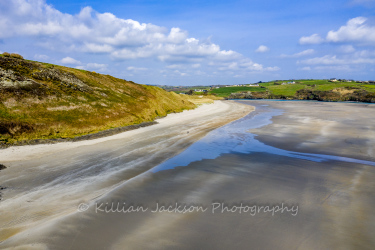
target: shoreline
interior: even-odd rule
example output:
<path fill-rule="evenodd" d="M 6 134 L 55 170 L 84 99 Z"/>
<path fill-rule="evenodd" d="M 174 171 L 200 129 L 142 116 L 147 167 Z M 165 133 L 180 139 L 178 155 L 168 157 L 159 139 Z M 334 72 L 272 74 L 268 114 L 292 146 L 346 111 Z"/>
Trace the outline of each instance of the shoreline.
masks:
<path fill-rule="evenodd" d="M 277 116 L 272 118 L 272 123 L 262 129 L 254 129 L 250 132 L 256 134 L 256 139 L 261 142 L 267 145 L 285 150 L 303 153 L 320 154 L 325 154 L 342 157 L 356 158 L 360 160 L 371 161 L 375 160 L 374 150 L 370 150 L 374 142 L 371 124 L 371 116 L 366 115 L 375 109 L 374 103 L 352 102 L 332 102 L 309 100 L 298 100 L 300 104 L 292 104 L 293 100 L 267 100 L 244 100 L 244 102 L 252 102 L 265 105 L 282 110 L 287 113 L 283 116 Z M 305 110 L 298 106 L 309 105 L 309 114 L 307 115 Z M 339 112 L 334 116 L 330 115 L 332 111 Z"/>
<path fill-rule="evenodd" d="M 339 150 L 346 154 L 353 152 L 359 156 L 366 154 L 375 155 L 372 144 L 374 137 L 373 118 L 365 115 L 375 106 L 364 105 L 308 103 L 295 104 L 286 102 L 246 103 L 251 110 L 255 106 L 256 110 L 240 120 L 249 109 L 239 102 L 220 102 L 215 105 L 204 105 L 200 111 L 192 111 L 163 118 L 157 125 L 123 133 L 124 137 L 74 148 L 37 159 L 10 162 L 11 166 L 0 175 L 0 181 L 10 187 L 4 193 L 4 201 L 0 202 L 5 214 L 0 214 L 0 239 L 4 248 L 18 246 L 29 248 L 38 244 L 39 248 L 63 249 L 67 247 L 78 249 L 128 248 L 187 249 L 192 247 L 219 248 L 229 248 L 235 244 L 240 248 L 248 247 L 289 249 L 295 247 L 296 241 L 300 247 L 308 249 L 328 248 L 333 245 L 345 246 L 354 244 L 366 249 L 375 244 L 370 229 L 363 229 L 363 225 L 373 226 L 373 217 L 371 211 L 375 201 L 369 190 L 374 190 L 374 168 L 366 164 L 330 158 L 326 160 L 306 159 L 300 155 L 254 141 L 253 134 L 268 135 L 304 149 L 323 148 L 331 155 Z M 163 206 L 176 205 L 206 205 L 214 203 L 233 204 L 298 206 L 298 215 L 260 213 L 255 216 L 244 213 L 202 213 L 198 211 L 191 213 L 165 211 L 160 213 L 126 210 L 132 206 L 140 205 L 154 209 L 156 203 Z M 148 171 L 160 162 L 165 163 L 168 158 L 173 168 L 166 168 L 161 171 Z M 202 238 L 201 229 L 211 233 L 212 238 Z M 358 135 L 373 140 L 353 141 Z M 228 116 L 240 119 L 228 125 Z M 348 148 L 344 142 L 354 143 L 355 148 Z M 185 165 L 177 157 L 187 162 L 188 167 L 174 167 Z M 219 116 L 226 119 L 212 123 Z M 356 237 L 347 237 L 354 232 Z M 99 233 L 101 237 L 91 237 Z M 282 241 L 287 234 L 288 240 Z M 270 234 L 274 240 L 269 241 Z"/>
<path fill-rule="evenodd" d="M 11 147 L 20 146 L 40 145 L 43 144 L 54 144 L 64 142 L 75 142 L 79 141 L 90 140 L 106 137 L 114 135 L 128 131 L 137 129 L 157 124 L 157 121 L 152 121 L 150 122 L 143 122 L 138 124 L 134 124 L 126 126 L 113 128 L 104 130 L 97 132 L 83 135 L 70 138 L 66 138 L 44 139 L 37 139 L 18 141 L 14 143 L 10 144 L 0 144 L 0 150 Z"/>
<path fill-rule="evenodd" d="M 271 98 L 265 99 L 264 98 L 254 99 L 241 98 L 239 99 L 226 99 L 224 100 L 233 101 L 290 101 L 313 102 L 332 103 L 349 103 L 368 104 L 375 104 L 375 102 L 371 102 L 355 101 L 342 101 L 328 100 L 302 99 L 275 99 Z"/>
<path fill-rule="evenodd" d="M 7 242 L 7 239 L 15 239 L 31 232 L 29 230 L 37 231 L 42 228 L 45 223 L 52 223 L 69 215 L 77 212 L 77 205 L 83 202 L 87 203 L 110 192 L 122 183 L 145 172 L 164 161 L 178 154 L 213 130 L 245 116 L 255 109 L 251 106 L 230 101 L 215 101 L 214 103 L 200 106 L 196 109 L 168 115 L 158 120 L 158 124 L 120 133 L 115 135 L 85 141 L 19 146 L 11 147 L 0 150 L 0 163 L 8 167 L 1 171 L 0 182 L 6 189 L 2 194 L 2 199 L 0 206 L 4 212 L 0 216 L 0 241 Z M 41 215 L 36 221 L 34 217 L 36 213 Z"/>
<path fill-rule="evenodd" d="M 32 145 L 17 145 L 0 149 L 0 163 L 27 160 L 32 159 L 83 146 L 89 146 L 113 140 L 124 139 L 142 134 L 143 131 L 148 132 L 162 128 L 167 128 L 169 124 L 174 125 L 180 123 L 181 125 L 185 122 L 193 121 L 194 116 L 198 119 L 210 121 L 204 117 L 208 116 L 212 116 L 213 119 L 216 119 L 219 124 L 212 124 L 213 126 L 208 125 L 207 132 L 211 130 L 241 118 L 253 111 L 254 108 L 251 106 L 232 101 L 219 100 L 208 104 L 203 104 L 192 110 L 185 110 L 179 113 L 171 113 L 164 117 L 158 119 L 157 121 L 151 122 L 152 124 L 110 135 L 101 136 L 97 138 L 90 139 L 58 141 L 53 143 L 40 143 Z M 237 111 L 230 110 L 231 113 L 226 116 L 224 114 L 232 105 L 239 107 Z M 194 133 L 189 136 L 194 137 Z M 82 137 L 89 136 L 90 135 L 86 135 Z"/>

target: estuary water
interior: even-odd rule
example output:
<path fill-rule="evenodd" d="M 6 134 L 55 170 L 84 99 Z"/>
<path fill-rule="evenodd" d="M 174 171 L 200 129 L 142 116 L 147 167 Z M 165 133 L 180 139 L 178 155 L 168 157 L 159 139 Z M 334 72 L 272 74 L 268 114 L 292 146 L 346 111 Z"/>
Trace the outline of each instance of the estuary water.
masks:
<path fill-rule="evenodd" d="M 49 249 L 360 249 L 375 249 L 375 214 L 373 210 L 375 203 L 375 151 L 375 120 L 374 105 L 306 102 L 242 101 L 242 103 L 254 106 L 255 110 L 246 116 L 212 131 L 177 154 L 173 154 L 168 160 L 148 161 L 139 159 L 153 158 L 161 150 L 170 150 L 184 138 L 176 136 L 190 134 L 194 126 L 181 127 L 176 125 L 174 129 L 176 139 L 157 144 L 157 139 L 151 137 L 155 132 L 144 134 L 145 142 L 135 151 L 129 143 L 121 140 L 104 145 L 115 151 L 109 152 L 101 145 L 102 154 L 91 151 L 89 157 L 82 158 L 82 168 L 91 170 L 93 178 L 85 182 L 84 176 L 76 182 L 87 183 L 84 194 L 95 191 L 95 185 L 101 181 L 116 183 L 111 189 L 92 199 L 83 199 L 73 204 L 75 212 L 57 218 L 9 239 L 2 246 L 22 245 L 26 248 Z M 157 132 L 166 134 L 172 127 L 165 126 Z M 106 163 L 106 172 L 94 167 Z M 138 143 L 141 133 L 133 140 Z M 110 170 L 111 176 L 105 175 Z"/>
<path fill-rule="evenodd" d="M 272 123 L 271 119 L 276 116 L 281 116 L 284 110 L 272 108 L 266 104 L 257 104 L 253 101 L 250 105 L 255 106 L 256 110 L 245 117 L 226 125 L 211 132 L 203 138 L 178 155 L 166 161 L 149 171 L 155 172 L 182 166 L 188 166 L 190 163 L 200 161 L 204 159 L 214 159 L 223 154 L 232 153 L 240 153 L 245 154 L 256 153 L 265 153 L 307 160 L 317 162 L 327 161 L 331 160 L 356 163 L 375 166 L 375 162 L 332 155 L 316 154 L 296 152 L 281 149 L 264 144 L 256 139 L 256 134 L 251 133 L 249 130 L 263 127 Z"/>

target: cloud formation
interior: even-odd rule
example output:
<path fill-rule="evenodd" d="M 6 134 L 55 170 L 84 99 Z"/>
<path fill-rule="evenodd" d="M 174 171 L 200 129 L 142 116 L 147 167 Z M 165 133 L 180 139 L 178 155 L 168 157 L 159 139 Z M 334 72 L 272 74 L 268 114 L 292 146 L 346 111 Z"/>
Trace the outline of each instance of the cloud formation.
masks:
<path fill-rule="evenodd" d="M 362 64 L 375 64 L 375 51 L 372 51 L 364 50 L 348 55 L 339 57 L 336 55 L 324 55 L 326 56 L 312 58 L 296 62 L 299 63 L 311 65 L 341 65 Z"/>
<path fill-rule="evenodd" d="M 87 64 L 75 67 L 78 69 L 89 70 L 104 72 L 107 71 L 108 67 L 107 69 L 108 65 L 106 64 L 91 63 L 87 63 Z"/>
<path fill-rule="evenodd" d="M 254 51 L 258 53 L 263 53 L 269 51 L 270 50 L 267 46 L 263 45 L 261 45 Z"/>
<path fill-rule="evenodd" d="M 314 49 L 306 49 L 308 50 L 301 51 L 301 52 L 290 55 L 283 54 L 279 57 L 284 58 L 295 58 L 302 57 L 307 55 L 311 55 L 311 54 L 315 53 Z"/>
<path fill-rule="evenodd" d="M 325 39 L 321 38 L 318 34 L 313 34 L 313 35 L 305 37 L 305 36 L 300 38 L 299 43 L 302 44 L 319 44 L 325 41 L 323 40 Z"/>
<path fill-rule="evenodd" d="M 65 64 L 80 65 L 81 63 L 81 62 L 73 58 L 69 57 L 66 57 L 62 59 L 61 62 L 61 63 Z"/>
<path fill-rule="evenodd" d="M 46 4 L 45 0 L 10 0 L 0 2 L 0 39 L 15 37 L 25 37 L 42 38 L 39 44 L 49 49 L 70 52 L 94 53 L 107 55 L 116 60 L 129 60 L 143 58 L 154 58 L 164 62 L 173 63 L 190 63 L 199 66 L 204 60 L 208 61 L 234 62 L 242 59 L 253 66 L 244 68 L 257 71 L 265 69 L 262 65 L 258 66 L 249 59 L 241 54 L 231 50 L 222 50 L 219 45 L 209 42 L 203 42 L 195 38 L 189 37 L 187 32 L 176 27 L 169 29 L 149 23 L 142 23 L 129 19 L 121 19 L 110 13 L 98 13 L 90 7 L 84 7 L 76 16 L 60 12 L 50 5 Z M 61 62 L 65 64 L 81 64 L 81 62 L 67 56 Z M 259 46 L 259 52 L 264 52 L 269 49 L 265 46 Z M 94 69 L 95 65 L 84 65 L 80 68 Z M 96 66 L 102 69 L 106 67 Z"/>
<path fill-rule="evenodd" d="M 336 31 L 329 31 L 326 38 L 327 42 L 356 42 L 364 44 L 375 45 L 375 26 L 372 26 L 366 23 L 368 19 L 364 17 L 356 17 L 348 21 L 346 25 L 342 26 Z"/>
<path fill-rule="evenodd" d="M 299 39 L 299 44 L 320 44 L 324 42 L 333 43 L 351 42 L 355 42 L 364 45 L 375 45 L 375 25 L 368 24 L 368 19 L 364 17 L 357 17 L 349 20 L 346 25 L 342 26 L 336 31 L 332 30 L 328 32 L 325 39 L 318 34 L 314 34 L 310 36 L 304 36 Z"/>
<path fill-rule="evenodd" d="M 375 6 L 375 0 L 352 0 L 351 3 L 353 5 L 362 5 L 367 7 L 371 7 Z"/>

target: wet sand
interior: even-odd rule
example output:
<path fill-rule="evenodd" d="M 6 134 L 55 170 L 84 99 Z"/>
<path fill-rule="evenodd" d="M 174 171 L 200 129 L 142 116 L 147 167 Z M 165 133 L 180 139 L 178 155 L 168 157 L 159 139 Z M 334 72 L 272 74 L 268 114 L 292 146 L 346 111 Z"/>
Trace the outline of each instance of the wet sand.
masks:
<path fill-rule="evenodd" d="M 13 246 L 22 245 L 23 239 L 31 240 L 27 236 L 31 231 L 35 232 L 44 225 L 77 212 L 77 206 L 83 202 L 87 203 L 107 193 L 128 180 L 145 172 L 156 165 L 177 154 L 212 130 L 242 117 L 252 111 L 253 107 L 229 101 L 217 101 L 213 104 L 203 105 L 196 109 L 170 115 L 158 120 L 159 124 L 103 138 L 88 141 L 70 142 L 47 145 L 20 146 L 0 150 L 0 162 L 8 167 L 0 172 L 0 185 L 7 188 L 2 193 L 3 199 L 0 203 L 0 241 L 5 245 Z M 33 238 L 32 242 L 39 242 L 38 238 Z M 21 240 L 17 240 L 18 236 Z"/>
<path fill-rule="evenodd" d="M 284 110 L 283 116 L 277 116 L 272 119 L 273 123 L 260 129 L 250 131 L 258 135 L 257 140 L 261 141 L 269 145 L 279 148 L 295 151 L 337 155 L 366 160 L 375 160 L 375 105 L 363 103 L 345 103 L 323 102 L 283 101 L 252 101 L 253 104 L 266 105 Z"/>
<path fill-rule="evenodd" d="M 24 175 L 34 171 L 57 172 L 52 176 L 33 180 L 35 190 L 29 191 L 24 190 L 7 197 L 14 204 L 33 204 L 34 209 L 46 205 L 47 209 L 40 209 L 39 214 L 14 206 L 10 208 L 30 216 L 20 216 L 9 219 L 0 214 L 3 232 L 8 232 L 5 226 L 11 229 L 20 228 L 20 232 L 1 243 L 0 247 L 21 246 L 38 249 L 374 249 L 375 214 L 372 209 L 375 204 L 375 158 L 373 152 L 375 137 L 374 133 L 374 106 L 337 103 L 243 101 L 258 108 L 244 118 L 211 132 L 192 145 L 182 153 L 168 160 L 161 156 L 153 161 L 145 159 L 144 154 L 157 154 L 162 149 L 163 153 L 173 150 L 177 140 L 174 136 L 168 143 L 164 140 L 164 149 L 157 143 L 153 149 L 148 143 L 131 144 L 116 142 L 104 143 L 100 151 L 86 151 L 97 147 L 86 145 L 82 150 L 78 147 L 68 154 L 64 151 L 46 156 L 41 159 L 30 159 L 31 155 L 25 156 L 25 160 L 10 162 L 12 167 L 20 169 L 31 168 Z M 295 210 L 272 213 L 264 209 L 282 206 Z M 254 206 L 259 210 L 255 213 L 238 209 L 241 204 L 249 208 Z M 71 210 L 58 212 L 58 203 L 63 203 Z M 213 209 L 217 204 L 235 210 L 222 212 L 221 208 Z M 163 205 L 171 206 L 170 211 L 155 211 Z M 137 161 L 136 169 L 126 164 Z M 65 166 L 65 172 L 59 171 L 59 166 Z M 25 203 L 26 197 L 35 199 Z M 194 211 L 183 211 L 183 206 Z M 60 192 L 51 192 L 60 186 Z M 179 152 L 187 147 L 186 142 Z M 319 157 L 311 154 L 324 154 Z"/>

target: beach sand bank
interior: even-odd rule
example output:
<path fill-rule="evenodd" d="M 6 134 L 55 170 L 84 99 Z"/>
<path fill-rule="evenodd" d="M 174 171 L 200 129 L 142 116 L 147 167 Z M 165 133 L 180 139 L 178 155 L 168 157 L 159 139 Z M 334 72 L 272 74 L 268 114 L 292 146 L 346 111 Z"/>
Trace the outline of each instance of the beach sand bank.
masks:
<path fill-rule="evenodd" d="M 2 200 L 0 204 L 0 241 L 30 230 L 35 231 L 39 226 L 69 214 L 77 212 L 77 205 L 82 202 L 88 202 L 108 192 L 127 180 L 139 175 L 169 158 L 177 154 L 212 130 L 246 115 L 255 108 L 230 101 L 216 101 L 212 104 L 205 104 L 194 110 L 185 111 L 181 113 L 170 114 L 166 117 L 158 119 L 158 124 L 107 137 L 85 141 L 12 147 L 0 150 L 0 162 L 8 168 L 0 172 L 0 186 L 7 188 L 2 191 Z"/>
<path fill-rule="evenodd" d="M 373 249 L 375 245 L 373 234 L 375 227 L 374 205 L 375 173 L 374 166 L 346 161 L 340 156 L 366 160 L 375 165 L 374 156 L 372 152 L 375 135 L 367 132 L 374 129 L 375 119 L 372 106 L 364 106 L 353 104 L 262 101 L 243 101 L 258 108 L 243 118 L 211 132 L 197 143 L 208 148 L 200 147 L 194 150 L 189 165 L 155 172 L 146 171 L 164 160 L 163 156 L 157 156 L 159 151 L 173 150 L 180 137 L 168 136 L 171 132 L 191 131 L 192 126 L 183 131 L 176 119 L 176 128 L 170 125 L 162 136 L 164 142 L 153 145 L 131 142 L 117 144 L 116 140 L 108 144 L 104 141 L 99 152 L 94 145 L 86 145 L 82 152 L 79 147 L 73 149 L 74 153 L 65 151 L 43 157 L 45 166 L 36 159 L 11 163 L 23 170 L 26 163 L 35 171 L 56 172 L 53 178 L 34 178 L 35 189 L 13 196 L 10 208 L 28 215 L 15 217 L 8 213 L 8 229 L 20 229 L 19 233 L 1 243 L 0 247 L 23 246 L 50 249 L 309 249 Z M 298 152 L 339 156 L 333 160 L 310 160 L 299 157 Z M 271 213 L 276 206 L 286 206 L 290 211 Z M 191 212 L 181 210 L 181 206 L 202 208 Z M 220 156 L 211 157 L 212 152 L 222 149 Z M 63 202 L 65 210 L 58 212 L 58 204 Z M 156 210 L 162 206 L 171 207 L 170 211 Z M 352 146 L 353 138 L 365 138 Z M 174 159 L 178 162 L 180 154 L 169 160 L 173 166 Z M 59 166 L 63 166 L 68 170 L 58 173 Z M 26 204 L 25 211 L 14 205 Z M 248 211 L 237 209 L 241 206 L 248 206 Z M 43 204 L 49 209 L 40 209 Z M 256 123 L 267 125 L 252 126 Z M 52 161 L 58 157 L 59 163 Z M 217 204 L 221 206 L 213 211 Z M 32 209 L 29 215 L 27 208 Z M 250 133 L 256 133 L 255 138 Z"/>

